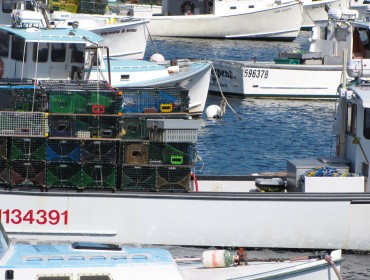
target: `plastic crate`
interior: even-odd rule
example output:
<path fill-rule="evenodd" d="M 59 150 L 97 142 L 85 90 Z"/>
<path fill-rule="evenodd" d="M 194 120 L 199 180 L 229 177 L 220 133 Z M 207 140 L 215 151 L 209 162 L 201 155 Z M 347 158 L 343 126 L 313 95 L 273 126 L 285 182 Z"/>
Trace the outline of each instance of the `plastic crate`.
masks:
<path fill-rule="evenodd" d="M 300 64 L 300 60 L 298 59 L 282 58 L 276 58 L 275 60 L 274 58 L 275 64 Z"/>
<path fill-rule="evenodd" d="M 159 119 L 147 119 L 147 125 L 150 129 L 149 136 L 149 140 L 155 142 L 189 142 L 193 143 L 197 142 L 198 131 L 201 127 L 201 120 L 183 120 L 165 119 L 167 120 Z"/>

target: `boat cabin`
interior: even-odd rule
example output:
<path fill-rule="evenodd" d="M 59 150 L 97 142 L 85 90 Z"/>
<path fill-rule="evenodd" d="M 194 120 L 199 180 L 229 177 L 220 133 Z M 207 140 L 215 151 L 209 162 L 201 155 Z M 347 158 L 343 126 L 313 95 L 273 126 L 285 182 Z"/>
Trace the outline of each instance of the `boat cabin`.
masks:
<path fill-rule="evenodd" d="M 85 46 L 102 41 L 101 37 L 92 32 L 76 28 L 56 29 L 43 29 L 35 27 L 25 27 L 17 28 L 9 26 L 0 26 L 0 78 L 19 78 L 42 79 L 72 79 L 81 78 L 81 71 L 84 66 Z"/>
<path fill-rule="evenodd" d="M 340 12 L 337 15 L 335 11 L 330 14 L 330 20 L 317 22 L 315 26 L 312 30 L 311 43 L 309 53 L 320 53 L 323 60 L 323 64 L 343 64 L 343 60 L 344 52 L 346 51 L 350 68 L 351 64 L 370 59 L 370 23 L 367 21 L 359 20 L 358 12 L 354 11 L 348 11 L 344 13 Z M 350 76 L 358 76 L 358 73 L 349 73 Z"/>
<path fill-rule="evenodd" d="M 345 159 L 349 161 L 350 172 L 361 174 L 366 178 L 365 192 L 370 192 L 370 182 L 369 178 L 370 172 L 370 92 L 370 83 L 363 83 L 355 86 L 345 87 L 339 88 L 340 100 L 340 106 L 338 112 L 338 117 L 336 118 L 335 131 L 337 138 L 337 156 Z"/>
<path fill-rule="evenodd" d="M 264 9 L 269 5 L 274 6 L 272 5 L 279 4 L 285 1 L 259 1 L 243 0 L 241 1 L 229 0 L 167 0 L 162 0 L 162 16 L 172 16 L 195 15 L 204 15 L 211 14 L 216 15 L 239 14 L 249 12 L 256 10 Z"/>

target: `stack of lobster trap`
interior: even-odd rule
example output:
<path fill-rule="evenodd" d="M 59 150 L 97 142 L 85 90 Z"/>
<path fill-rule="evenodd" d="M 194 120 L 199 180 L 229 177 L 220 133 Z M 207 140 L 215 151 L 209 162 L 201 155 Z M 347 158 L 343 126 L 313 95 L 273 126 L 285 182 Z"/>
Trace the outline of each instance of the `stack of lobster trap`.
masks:
<path fill-rule="evenodd" d="M 35 86 L 33 80 L 8 80 L 0 82 L 0 185 L 14 189 L 59 190 L 160 191 L 188 191 L 190 186 L 190 176 L 196 154 L 195 145 L 201 120 L 192 120 L 188 113 L 189 102 L 187 91 L 180 88 L 148 88 L 114 89 L 104 82 L 92 81 L 44 81 Z"/>

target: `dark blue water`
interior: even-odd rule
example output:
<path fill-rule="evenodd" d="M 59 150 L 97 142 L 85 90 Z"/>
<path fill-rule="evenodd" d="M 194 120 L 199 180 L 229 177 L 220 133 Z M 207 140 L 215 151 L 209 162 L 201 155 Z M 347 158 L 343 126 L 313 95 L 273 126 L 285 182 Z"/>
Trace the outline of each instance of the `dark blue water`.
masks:
<path fill-rule="evenodd" d="M 220 121 L 204 119 L 202 128 L 199 134 L 197 149 L 202 161 L 198 162 L 196 171 L 200 174 L 219 174 L 236 175 L 278 171 L 283 171 L 286 167 L 286 160 L 294 158 L 308 158 L 334 155 L 333 124 L 337 105 L 335 101 L 310 101 L 239 98 L 226 97 L 230 105 L 240 115 L 240 119 L 228 108 L 224 119 Z M 159 38 L 153 38 L 154 45 L 148 44 L 146 58 L 157 51 L 163 54 L 166 59 L 187 58 L 201 58 L 211 60 L 217 58 L 236 60 L 244 60 L 271 61 L 281 53 L 296 50 L 308 50 L 309 44 L 309 32 L 301 32 L 300 36 L 293 42 L 273 42 L 238 40 L 181 39 Z M 342 272 L 344 279 L 370 279 L 370 255 L 364 254 L 348 254 L 344 254 L 345 261 L 342 265 Z M 175 256 L 199 257 L 202 249 L 192 248 L 170 247 Z M 277 254 L 285 254 L 288 258 L 298 252 L 263 250 L 252 252 L 260 257 L 271 257 Z M 206 106 L 214 104 L 220 105 L 221 97 L 216 95 L 209 95 Z M 299 252 L 304 255 L 311 252 Z"/>

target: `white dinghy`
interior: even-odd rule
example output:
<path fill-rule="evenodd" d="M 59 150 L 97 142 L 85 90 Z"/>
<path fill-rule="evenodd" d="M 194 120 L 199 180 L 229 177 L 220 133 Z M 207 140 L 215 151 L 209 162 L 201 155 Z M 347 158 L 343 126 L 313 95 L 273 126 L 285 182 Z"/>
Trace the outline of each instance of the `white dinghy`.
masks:
<path fill-rule="evenodd" d="M 230 279 L 236 277 L 246 279 L 281 279 L 281 277 L 289 277 L 289 279 L 307 279 L 326 280 L 340 278 L 341 250 L 333 251 L 331 255 L 325 253 L 315 256 L 291 259 L 269 260 L 252 260 L 247 264 L 246 260 L 235 262 L 232 252 L 224 250 L 205 251 L 199 261 L 186 264 L 179 259 L 175 260 L 167 250 L 159 248 L 145 248 L 138 246 L 126 244 L 121 245 L 106 243 L 72 242 L 52 242 L 45 240 L 41 241 L 9 239 L 0 223 L 0 270 L 7 280 L 26 280 L 30 279 L 43 280 L 61 280 L 89 280 L 100 279 L 104 280 L 149 279 L 181 279 L 185 280 L 200 279 Z"/>

